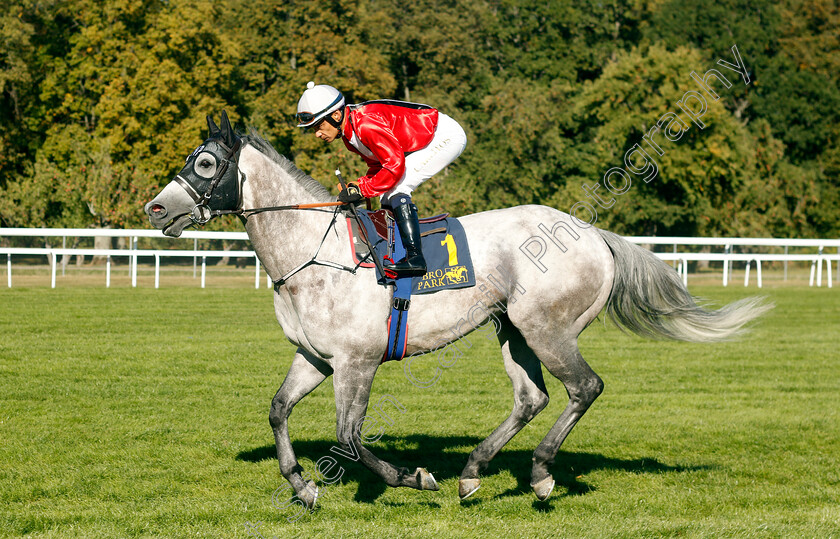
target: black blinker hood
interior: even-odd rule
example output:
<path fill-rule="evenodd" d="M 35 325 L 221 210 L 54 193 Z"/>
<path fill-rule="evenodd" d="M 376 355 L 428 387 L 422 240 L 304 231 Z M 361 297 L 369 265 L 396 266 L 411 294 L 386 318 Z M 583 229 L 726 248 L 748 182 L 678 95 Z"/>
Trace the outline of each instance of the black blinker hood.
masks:
<path fill-rule="evenodd" d="M 216 125 L 210 115 L 206 117 L 209 130 L 208 138 L 204 142 L 205 146 L 211 142 L 215 142 L 220 151 L 211 152 L 217 158 L 217 173 L 212 179 L 200 178 L 193 170 L 194 159 L 188 162 L 181 175 L 191 184 L 199 195 L 205 198 L 200 201 L 196 201 L 198 205 L 204 204 L 212 210 L 238 210 L 241 200 L 240 186 L 237 164 L 241 141 L 232 127 L 224 109 L 221 114 L 221 129 Z M 206 199 L 208 192 L 210 197 Z"/>

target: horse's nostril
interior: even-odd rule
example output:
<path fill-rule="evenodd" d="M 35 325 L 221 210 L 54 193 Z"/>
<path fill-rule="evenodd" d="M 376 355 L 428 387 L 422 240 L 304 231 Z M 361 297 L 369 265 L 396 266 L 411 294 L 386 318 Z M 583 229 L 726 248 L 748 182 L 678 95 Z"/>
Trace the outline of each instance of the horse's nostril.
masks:
<path fill-rule="evenodd" d="M 154 214 L 165 214 L 166 210 L 162 205 L 159 204 L 155 204 L 151 206 L 150 211 Z"/>

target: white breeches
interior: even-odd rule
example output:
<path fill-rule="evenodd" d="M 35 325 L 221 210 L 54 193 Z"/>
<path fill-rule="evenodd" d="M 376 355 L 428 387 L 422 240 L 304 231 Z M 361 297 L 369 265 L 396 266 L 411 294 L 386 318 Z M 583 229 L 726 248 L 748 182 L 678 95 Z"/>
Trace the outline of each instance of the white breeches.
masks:
<path fill-rule="evenodd" d="M 447 115 L 439 112 L 438 123 L 433 139 L 427 146 L 405 156 L 405 172 L 399 182 L 391 189 L 380 196 L 381 204 L 387 204 L 392 197 L 401 194 L 410 196 L 412 192 L 421 184 L 438 173 L 455 160 L 464 151 L 467 141 L 464 130 L 457 122 Z"/>

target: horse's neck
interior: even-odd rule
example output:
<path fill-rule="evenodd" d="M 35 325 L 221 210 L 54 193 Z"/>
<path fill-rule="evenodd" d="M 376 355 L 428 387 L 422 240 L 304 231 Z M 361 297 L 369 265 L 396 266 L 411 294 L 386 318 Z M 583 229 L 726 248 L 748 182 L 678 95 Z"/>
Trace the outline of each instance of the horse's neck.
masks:
<path fill-rule="evenodd" d="M 333 218 L 332 208 L 324 208 L 324 211 L 295 210 L 270 211 L 253 215 L 247 219 L 246 228 L 252 245 L 271 278 L 275 280 L 312 257 L 319 248 L 321 241 Z M 243 208 L 247 209 L 319 202 L 327 201 L 305 189 L 287 170 L 247 144 L 240 154 L 239 166 L 246 178 L 243 187 Z M 320 251 L 325 254 L 332 250 L 328 245 Z"/>
<path fill-rule="evenodd" d="M 252 146 L 246 144 L 239 157 L 239 167 L 246 176 L 246 181 L 244 185 L 243 200 L 244 207 L 260 207 L 306 203 L 325 202 L 330 200 L 328 193 L 324 189 L 324 196 L 320 196 L 311 192 L 294 177 L 299 174 L 316 184 L 316 182 L 289 164 L 289 171 L 285 166 L 275 162 Z"/>

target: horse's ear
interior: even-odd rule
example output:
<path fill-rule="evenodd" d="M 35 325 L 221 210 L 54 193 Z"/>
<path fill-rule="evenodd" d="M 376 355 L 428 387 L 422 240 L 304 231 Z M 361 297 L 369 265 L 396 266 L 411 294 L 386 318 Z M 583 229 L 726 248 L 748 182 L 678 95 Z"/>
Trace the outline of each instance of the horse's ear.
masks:
<path fill-rule="evenodd" d="M 206 117 L 209 130 L 209 134 L 211 137 L 215 134 L 219 133 L 220 131 L 216 124 L 214 122 L 211 116 L 212 115 L 207 115 L 207 117 Z"/>
<path fill-rule="evenodd" d="M 221 133 L 224 140 L 230 145 L 234 143 L 237 137 L 231 125 L 228 117 L 224 109 L 221 114 Z"/>

